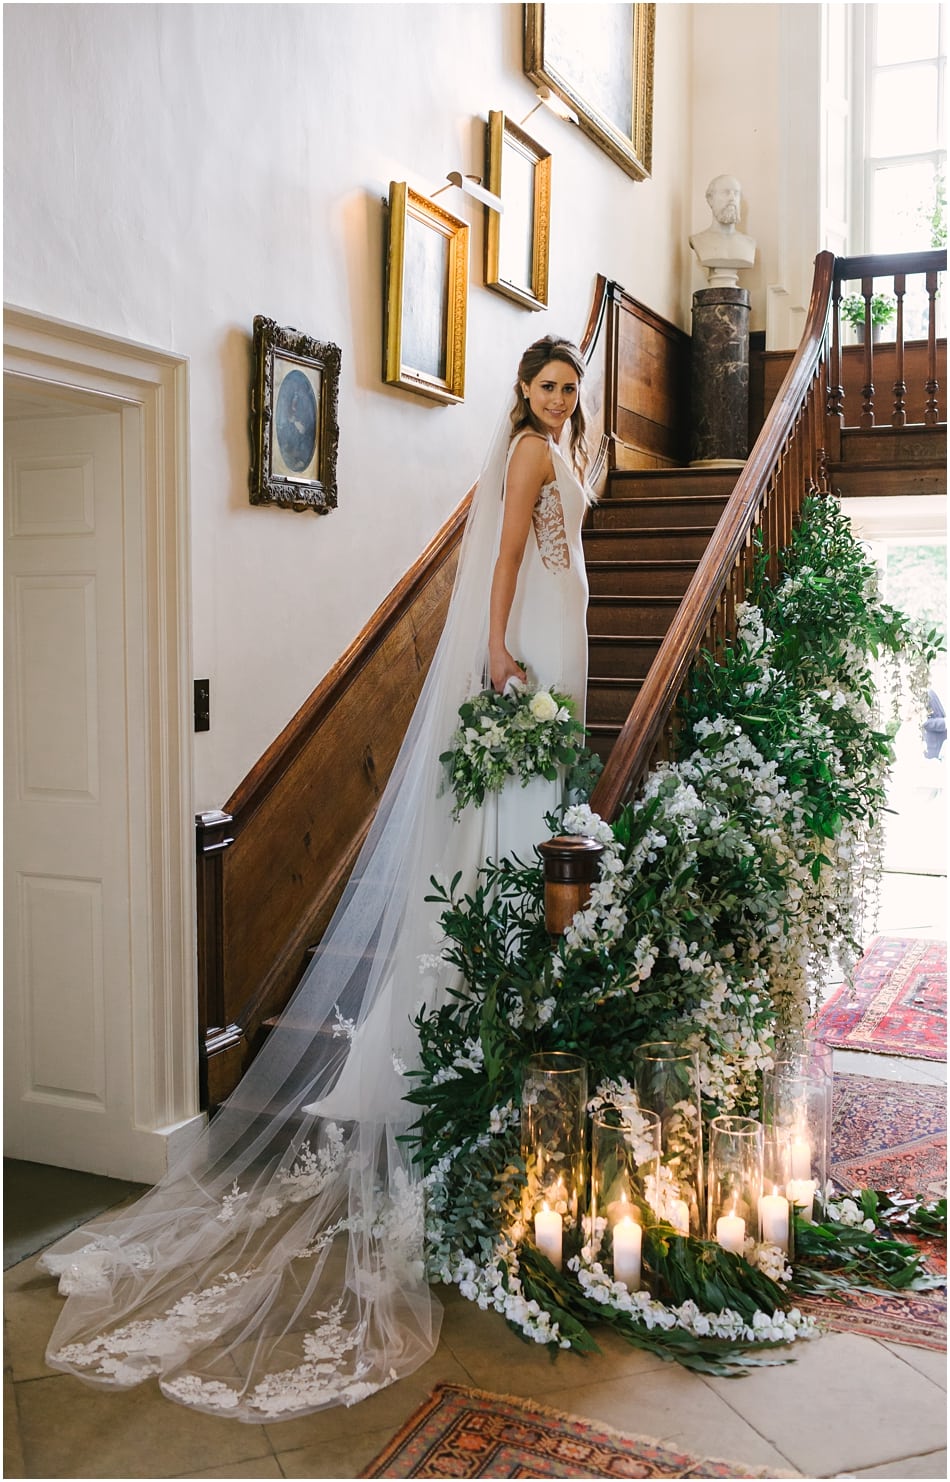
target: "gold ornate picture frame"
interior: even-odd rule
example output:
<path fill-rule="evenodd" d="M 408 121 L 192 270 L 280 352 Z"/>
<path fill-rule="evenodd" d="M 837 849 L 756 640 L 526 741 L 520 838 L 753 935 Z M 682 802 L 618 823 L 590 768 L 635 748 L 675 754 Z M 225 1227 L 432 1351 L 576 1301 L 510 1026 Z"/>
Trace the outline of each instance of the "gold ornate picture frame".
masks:
<path fill-rule="evenodd" d="M 655 16 L 656 4 L 553 4 L 531 3 L 524 5 L 524 70 L 534 83 L 549 87 L 576 113 L 580 127 L 634 180 L 645 179 L 651 174 Z"/>
<path fill-rule="evenodd" d="M 488 206 L 485 242 L 485 285 L 532 310 L 547 308 L 550 237 L 551 154 L 500 111 L 490 111 L 487 133 L 487 188 L 502 199 L 504 215 Z"/>
<path fill-rule="evenodd" d="M 251 390 L 252 459 L 250 473 L 250 502 L 325 514 L 337 506 L 338 398 L 341 351 L 337 345 L 317 340 L 293 328 L 281 327 L 262 315 L 253 320 L 253 378 Z"/>
<path fill-rule="evenodd" d="M 441 402 L 458 403 L 464 400 L 469 226 L 402 182 L 390 183 L 383 377 L 387 384 L 396 385 Z"/>

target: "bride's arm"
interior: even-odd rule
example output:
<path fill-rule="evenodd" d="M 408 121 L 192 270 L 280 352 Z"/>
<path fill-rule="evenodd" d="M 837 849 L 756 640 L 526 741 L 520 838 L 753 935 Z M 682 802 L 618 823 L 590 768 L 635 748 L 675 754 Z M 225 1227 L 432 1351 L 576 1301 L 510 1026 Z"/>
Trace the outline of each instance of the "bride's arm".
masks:
<path fill-rule="evenodd" d="M 495 690 L 502 691 L 509 678 L 525 679 L 525 673 L 507 649 L 506 636 L 508 623 L 533 512 L 543 485 L 555 476 L 548 442 L 539 436 L 528 434 L 521 439 L 512 456 L 508 471 L 500 545 L 492 580 L 490 599 L 489 656 L 491 681 Z"/>

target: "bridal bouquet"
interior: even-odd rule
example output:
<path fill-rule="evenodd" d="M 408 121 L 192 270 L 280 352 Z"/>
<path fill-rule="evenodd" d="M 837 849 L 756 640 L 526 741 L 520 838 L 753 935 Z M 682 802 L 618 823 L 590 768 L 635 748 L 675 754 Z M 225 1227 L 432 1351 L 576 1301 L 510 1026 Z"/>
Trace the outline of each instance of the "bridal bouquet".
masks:
<path fill-rule="evenodd" d="M 574 700 L 560 693 L 542 689 L 532 690 L 511 684 L 503 694 L 489 688 L 463 703 L 459 710 L 459 726 L 453 735 L 451 748 L 440 756 L 455 798 L 453 817 L 457 819 L 468 802 L 481 805 L 488 792 L 499 791 L 508 777 L 518 777 L 524 787 L 534 775 L 555 780 L 558 765 L 574 766 L 586 732 L 576 716 Z"/>

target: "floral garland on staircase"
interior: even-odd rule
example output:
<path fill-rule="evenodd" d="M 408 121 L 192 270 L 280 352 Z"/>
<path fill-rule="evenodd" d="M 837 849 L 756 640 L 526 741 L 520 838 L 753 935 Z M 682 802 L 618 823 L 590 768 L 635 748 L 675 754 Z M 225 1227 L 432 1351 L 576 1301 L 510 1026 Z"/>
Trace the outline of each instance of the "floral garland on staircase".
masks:
<path fill-rule="evenodd" d="M 545 928 L 543 874 L 538 862 L 488 861 L 470 897 L 434 879 L 432 899 L 443 906 L 441 967 L 465 986 L 417 1019 L 422 1061 L 409 1100 L 421 1109 L 411 1137 L 425 1172 L 428 1267 L 434 1280 L 457 1284 L 464 1296 L 501 1313 L 528 1340 L 586 1351 L 594 1346 L 589 1324 L 608 1320 L 631 1341 L 695 1368 L 718 1373 L 740 1372 L 751 1363 L 784 1361 L 771 1350 L 816 1330 L 794 1305 L 795 1274 L 775 1247 L 749 1248 L 745 1258 L 679 1234 L 662 1219 L 643 1236 L 654 1292 L 631 1292 L 605 1274 L 590 1240 L 559 1273 L 536 1249 L 529 1237 L 519 1130 L 522 1067 L 535 1052 L 566 1051 L 585 1057 L 596 1099 L 609 1100 L 626 1084 L 632 1049 L 647 1040 L 673 1040 L 701 1051 L 703 1113 L 755 1111 L 761 1072 L 772 1064 L 777 1033 L 805 1025 L 832 964 L 847 973 L 856 959 L 881 869 L 881 818 L 900 709 L 925 693 L 927 668 L 941 641 L 881 600 L 876 573 L 834 498 L 809 499 L 775 584 L 760 558 L 747 602 L 738 609 L 736 639 L 721 655 L 704 655 L 681 708 L 676 759 L 652 770 L 640 795 L 610 826 L 580 803 L 555 822 L 562 832 L 591 836 L 604 845 L 599 882 L 555 948 Z M 810 1248 L 846 1250 L 855 1279 L 879 1279 L 890 1261 L 894 1285 L 929 1285 L 915 1248 L 894 1259 L 884 1201 L 874 1201 L 876 1235 L 829 1204 Z M 945 1207 L 924 1213 L 924 1223 L 945 1220 Z M 882 672 L 889 711 L 880 712 Z"/>

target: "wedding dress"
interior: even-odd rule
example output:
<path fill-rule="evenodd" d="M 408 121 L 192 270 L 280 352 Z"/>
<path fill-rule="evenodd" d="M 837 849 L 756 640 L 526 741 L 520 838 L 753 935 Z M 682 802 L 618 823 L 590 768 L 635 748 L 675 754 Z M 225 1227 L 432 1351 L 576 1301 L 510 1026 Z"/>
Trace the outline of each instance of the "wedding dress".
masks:
<path fill-rule="evenodd" d="M 167 1397 L 199 1410 L 251 1422 L 267 1422 L 361 1399 L 419 1367 L 436 1348 L 442 1310 L 425 1277 L 423 1186 L 403 1139 L 417 1112 L 402 1099 L 419 1052 L 413 1017 L 445 994 L 445 968 L 439 958 L 438 908 L 424 902 L 433 873 L 470 889 L 485 858 L 514 854 L 526 861 L 545 835 L 544 814 L 561 803 L 561 784 L 535 778 L 523 790 L 515 781 L 453 823 L 440 757 L 450 743 L 460 704 L 485 685 L 490 577 L 499 546 L 505 481 L 513 447 L 506 421 L 499 427 L 473 497 L 445 628 L 390 779 L 340 905 L 299 987 L 237 1089 L 155 1188 L 127 1210 L 91 1222 L 58 1242 L 39 1261 L 68 1297 L 47 1347 L 47 1364 L 99 1385 L 124 1388 L 155 1376 Z M 580 540 L 586 493 L 558 447 L 550 443 L 556 478 L 540 492 L 507 630 L 509 650 L 528 665 L 531 682 L 573 694 L 582 718 L 586 683 L 586 577 Z"/>

